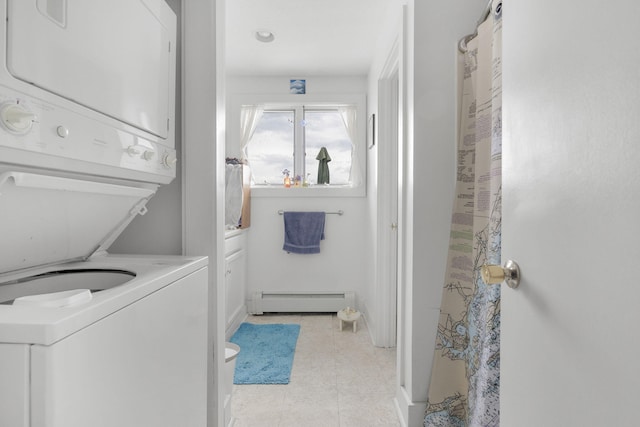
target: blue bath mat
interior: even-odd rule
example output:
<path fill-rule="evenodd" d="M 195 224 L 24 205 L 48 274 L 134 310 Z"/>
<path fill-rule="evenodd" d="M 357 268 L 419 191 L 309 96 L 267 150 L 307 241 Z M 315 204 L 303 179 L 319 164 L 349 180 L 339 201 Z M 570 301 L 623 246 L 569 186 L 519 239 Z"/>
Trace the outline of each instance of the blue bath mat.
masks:
<path fill-rule="evenodd" d="M 234 384 L 289 384 L 290 377 L 296 344 L 300 329 L 300 325 L 294 324 L 260 324 L 242 323 L 239 328 L 229 341 L 240 346 L 240 351 L 236 360 L 234 379 Z"/>

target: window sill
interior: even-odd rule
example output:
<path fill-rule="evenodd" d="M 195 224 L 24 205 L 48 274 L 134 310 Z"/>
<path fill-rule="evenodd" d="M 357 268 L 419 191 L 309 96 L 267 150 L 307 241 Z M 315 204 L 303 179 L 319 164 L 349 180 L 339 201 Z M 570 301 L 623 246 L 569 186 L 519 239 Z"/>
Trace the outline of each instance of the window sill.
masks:
<path fill-rule="evenodd" d="M 366 192 L 364 187 L 338 186 L 322 186 L 296 187 L 286 188 L 282 186 L 255 186 L 251 187 L 251 197 L 261 197 L 265 198 L 270 197 L 293 197 L 297 198 L 302 197 L 315 198 L 352 197 L 366 197 Z"/>

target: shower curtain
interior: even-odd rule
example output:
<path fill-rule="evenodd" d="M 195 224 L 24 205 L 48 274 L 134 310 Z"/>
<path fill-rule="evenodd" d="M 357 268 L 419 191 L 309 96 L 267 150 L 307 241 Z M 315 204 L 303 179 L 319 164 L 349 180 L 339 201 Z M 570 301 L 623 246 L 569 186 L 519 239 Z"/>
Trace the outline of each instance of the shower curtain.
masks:
<path fill-rule="evenodd" d="M 462 80 L 461 108 L 458 150 L 456 196 L 453 209 L 448 259 L 432 373 L 424 422 L 425 427 L 499 426 L 499 397 L 500 285 L 485 285 L 480 276 L 480 269 L 483 264 L 500 264 L 501 242 L 501 23 L 502 0 L 493 0 L 489 17 L 478 27 L 477 36 L 467 43 Z"/>

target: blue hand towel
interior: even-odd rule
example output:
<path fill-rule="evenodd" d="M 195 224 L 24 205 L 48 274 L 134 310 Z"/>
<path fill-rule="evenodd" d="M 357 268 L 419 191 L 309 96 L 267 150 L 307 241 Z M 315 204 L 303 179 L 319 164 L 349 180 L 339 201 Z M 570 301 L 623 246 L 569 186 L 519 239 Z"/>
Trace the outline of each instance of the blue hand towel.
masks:
<path fill-rule="evenodd" d="M 293 253 L 302 254 L 312 254 L 320 252 L 320 241 L 324 239 L 325 212 L 284 212 L 284 241 L 283 250 Z"/>

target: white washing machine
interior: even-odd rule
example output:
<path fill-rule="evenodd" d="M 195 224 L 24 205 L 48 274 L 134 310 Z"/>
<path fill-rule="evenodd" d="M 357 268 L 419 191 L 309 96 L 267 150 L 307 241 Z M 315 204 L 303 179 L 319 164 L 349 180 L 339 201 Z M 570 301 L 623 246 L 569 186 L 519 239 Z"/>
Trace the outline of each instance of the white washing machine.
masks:
<path fill-rule="evenodd" d="M 146 204 L 160 186 L 175 178 L 174 120 L 176 16 L 163 0 L 0 0 L 0 239 L 0 426 L 16 427 L 159 426 L 205 426 L 207 378 L 207 259 L 203 257 L 108 255 L 107 249 L 135 216 L 146 213 Z"/>

